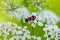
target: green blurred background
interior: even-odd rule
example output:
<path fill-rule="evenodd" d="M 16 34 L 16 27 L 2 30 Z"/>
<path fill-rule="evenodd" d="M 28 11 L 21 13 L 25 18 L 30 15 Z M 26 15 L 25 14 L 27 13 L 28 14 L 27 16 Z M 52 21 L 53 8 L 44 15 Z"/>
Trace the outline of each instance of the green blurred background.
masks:
<path fill-rule="evenodd" d="M 48 0 L 47 2 L 48 6 L 50 3 L 51 7 L 52 8 L 47 8 L 49 9 L 56 13 L 59 17 L 60 15 L 60 0 Z"/>

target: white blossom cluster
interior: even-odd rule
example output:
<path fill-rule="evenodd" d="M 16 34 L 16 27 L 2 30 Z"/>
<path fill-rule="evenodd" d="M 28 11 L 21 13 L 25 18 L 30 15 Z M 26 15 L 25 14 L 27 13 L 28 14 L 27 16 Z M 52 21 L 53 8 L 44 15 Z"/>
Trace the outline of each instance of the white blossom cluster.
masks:
<path fill-rule="evenodd" d="M 27 22 L 30 24 L 31 22 L 31 26 L 34 28 L 36 27 L 36 24 L 38 24 L 38 26 L 43 26 L 43 25 L 42 21 L 39 20 L 38 22 L 38 14 L 41 14 L 38 12 L 32 12 L 30 16 L 34 15 L 35 17 L 36 15 L 36 19 L 34 21 L 30 22 Z"/>
<path fill-rule="evenodd" d="M 25 8 L 18 8 L 12 11 L 11 10 L 9 14 L 11 18 L 12 17 L 14 17 L 12 16 L 16 17 L 17 20 L 19 20 L 27 18 L 29 15 L 29 10 L 28 12 L 27 8 L 23 7 Z"/>
<path fill-rule="evenodd" d="M 44 26 L 44 22 L 46 24 L 52 24 L 53 25 L 57 23 L 58 21 L 59 23 L 59 17 L 56 15 L 51 11 L 47 10 L 44 10 L 40 12 L 36 12 L 34 13 L 33 11 L 32 15 L 36 16 L 36 18 L 32 24 L 32 25 L 35 29 L 36 24 L 38 24 L 38 26 Z"/>
<path fill-rule="evenodd" d="M 40 26 L 44 26 L 43 31 L 45 32 L 44 36 L 46 39 L 47 40 L 52 40 L 50 39 L 59 40 L 60 38 L 60 28 L 58 28 L 57 24 L 56 26 L 57 22 L 59 22 L 60 21 L 59 17 L 52 12 L 48 10 L 44 10 L 40 12 L 36 12 L 31 15 L 35 15 L 37 17 L 33 24 L 32 25 L 35 29 L 36 24 L 38 24 Z M 46 22 L 45 24 L 43 23 Z"/>
<path fill-rule="evenodd" d="M 6 9 L 6 11 L 11 11 L 19 7 L 18 0 L 2 0 L 2 2 L 1 2 Z"/>
<path fill-rule="evenodd" d="M 38 9 L 39 10 L 41 11 L 42 10 L 46 8 L 41 8 L 46 5 L 47 0 L 34 0 L 32 3 L 32 5 L 36 6 Z M 48 5 L 49 7 L 51 6 L 49 5 Z M 41 4 L 41 2 L 42 2 L 42 3 Z M 36 9 L 36 8 L 35 7 L 35 9 Z"/>
<path fill-rule="evenodd" d="M 14 5 L 14 1 L 10 3 L 10 2 L 4 2 L 4 1 L 2 2 L 3 4 L 6 7 L 7 10 L 6 11 L 8 11 L 8 13 L 5 14 L 8 14 L 11 19 L 12 17 L 16 17 L 17 20 L 21 20 L 21 19 L 24 19 L 27 18 L 29 16 L 29 12 L 28 9 L 26 7 L 23 7 L 23 8 L 20 6 L 19 7 L 16 7 L 16 6 L 18 6 L 18 5 Z M 13 3 L 13 4 L 12 3 Z M 17 4 L 17 3 L 16 3 Z M 16 8 L 15 7 L 16 7 Z"/>
<path fill-rule="evenodd" d="M 30 8 L 33 8 L 31 7 L 32 6 L 35 6 L 34 10 L 35 8 L 35 10 L 38 9 L 39 10 L 43 10 L 42 6 L 46 6 L 45 5 L 46 0 L 44 0 L 42 1 L 44 2 L 40 2 L 43 0 L 32 0 L 33 1 L 29 0 L 25 0 L 27 1 L 23 0 L 26 1 L 24 2 L 28 4 L 25 4 Z M 30 6 L 27 5 L 29 5 L 31 4 L 32 5 Z"/>
<path fill-rule="evenodd" d="M 57 25 L 45 25 L 45 28 L 43 28 L 44 33 L 45 31 L 44 37 L 46 37 L 46 40 L 52 40 L 50 39 L 59 40 L 60 38 L 60 27 L 59 29 Z"/>
<path fill-rule="evenodd" d="M 46 22 L 48 24 L 55 24 L 59 21 L 59 17 L 56 15 L 54 15 L 56 14 L 51 11 L 47 10 L 43 10 L 42 13 L 41 11 L 39 15 L 38 13 L 38 20 L 44 22 Z"/>
<path fill-rule="evenodd" d="M 22 28 L 22 26 L 18 26 L 17 24 L 10 22 L 1 22 L 0 25 L 0 36 L 3 36 L 4 37 L 3 40 L 24 40 L 28 39 L 28 40 L 32 38 L 32 39 L 37 40 L 41 40 L 41 37 L 34 36 L 30 36 L 30 31 L 27 30 L 27 26 L 23 26 Z M 11 37 L 8 39 L 9 34 Z M 0 37 L 0 39 L 1 39 L 1 38 Z"/>
<path fill-rule="evenodd" d="M 27 9 L 27 8 L 19 6 L 18 1 L 19 0 L 12 0 L 14 1 L 11 0 L 9 1 L 4 2 L 6 1 L 2 1 L 2 3 L 4 6 L 4 8 L 5 6 L 7 10 L 5 10 L 9 12 L 6 14 L 9 14 L 9 17 L 14 17 L 12 16 L 16 17 L 17 20 L 21 20 L 21 17 L 23 19 L 28 17 L 30 13 Z M 38 8 L 39 9 L 40 9 L 41 11 L 42 7 L 40 7 L 40 4 L 43 5 L 39 2 L 42 0 L 34 0 L 32 3 L 32 5 L 36 5 Z M 25 1 L 29 1 L 31 0 L 27 0 Z M 44 5 L 44 2 L 43 3 Z M 39 6 L 38 6 L 38 5 L 39 5 Z"/>
<path fill-rule="evenodd" d="M 19 6 L 19 7 L 14 8 L 16 5 L 13 7 L 13 4 L 9 2 L 2 2 L 6 8 L 6 9 L 9 9 L 5 11 L 8 11 L 8 13 L 5 13 L 8 14 L 11 19 L 12 17 L 16 17 L 17 20 L 21 20 L 21 19 L 24 19 L 27 18 L 29 16 L 29 11 L 27 10 L 27 8 L 24 7 L 23 8 Z M 16 4 L 17 4 L 17 3 Z M 12 8 L 13 7 L 13 8 Z"/>

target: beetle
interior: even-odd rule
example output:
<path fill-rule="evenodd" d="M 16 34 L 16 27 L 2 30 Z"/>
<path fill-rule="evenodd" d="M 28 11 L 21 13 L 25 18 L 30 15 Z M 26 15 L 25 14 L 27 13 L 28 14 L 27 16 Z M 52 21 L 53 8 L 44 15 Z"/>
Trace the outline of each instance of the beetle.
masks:
<path fill-rule="evenodd" d="M 25 22 L 32 21 L 34 21 L 36 18 L 37 17 L 33 15 L 25 19 Z"/>

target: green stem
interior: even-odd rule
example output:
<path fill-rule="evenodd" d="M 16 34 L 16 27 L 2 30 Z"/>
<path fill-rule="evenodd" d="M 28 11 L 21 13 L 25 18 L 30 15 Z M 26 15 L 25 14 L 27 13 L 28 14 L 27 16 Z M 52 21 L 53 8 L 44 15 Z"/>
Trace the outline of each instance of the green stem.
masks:
<path fill-rule="evenodd" d="M 21 17 L 21 22 L 23 28 L 24 22 L 23 24 L 23 19 Z"/>

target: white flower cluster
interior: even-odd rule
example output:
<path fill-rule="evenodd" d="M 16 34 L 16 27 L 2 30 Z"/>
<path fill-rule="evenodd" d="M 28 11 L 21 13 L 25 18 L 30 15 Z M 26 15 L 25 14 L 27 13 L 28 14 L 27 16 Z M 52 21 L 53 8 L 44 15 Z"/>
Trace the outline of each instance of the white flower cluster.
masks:
<path fill-rule="evenodd" d="M 31 14 L 34 15 L 37 17 L 33 24 L 32 25 L 35 29 L 36 24 L 40 25 L 38 26 L 43 26 L 43 22 L 46 22 L 48 24 L 56 24 L 58 22 L 59 18 L 52 12 L 47 10 L 43 10 L 42 12 L 36 12 Z M 8 16 L 12 18 L 13 16 L 16 17 L 17 20 L 21 20 L 21 19 L 25 22 L 24 20 L 26 20 L 24 19 L 30 16 L 30 13 L 27 8 L 23 7 L 19 7 L 13 10 L 12 10 L 11 6 L 9 2 L 3 2 L 6 7 L 7 6 L 7 8 L 7 9 L 11 9 L 8 14 L 10 15 Z M 35 4 L 38 5 L 39 4 L 41 0 L 34 0 L 33 4 L 37 3 Z M 30 0 L 26 0 L 28 1 Z M 7 5 L 9 5 L 8 7 Z M 45 0 L 45 1 L 46 1 L 47 0 Z M 40 7 L 39 6 L 39 8 L 40 8 Z"/>
<path fill-rule="evenodd" d="M 39 13 L 40 12 L 35 13 L 37 12 L 31 14 L 34 15 L 37 17 L 33 24 L 32 25 L 34 29 L 37 23 L 39 26 L 46 26 L 43 28 L 44 33 L 45 32 L 44 36 L 46 39 L 47 40 L 56 39 L 54 40 L 59 40 L 60 38 L 60 30 L 56 24 L 59 20 L 60 20 L 58 16 L 57 16 L 52 12 L 47 10 L 43 10 L 43 11 Z M 44 22 L 46 22 L 46 24 L 44 25 L 43 21 Z"/>
<path fill-rule="evenodd" d="M 4 0 L 1 2 L 4 6 L 4 8 L 5 6 L 7 10 L 5 11 L 11 11 L 17 8 L 18 7 L 19 7 L 18 1 L 16 0 L 11 1 L 13 0 Z"/>
<path fill-rule="evenodd" d="M 56 14 L 51 11 L 47 10 L 43 10 L 42 13 L 41 11 L 39 15 L 38 13 L 38 17 L 37 17 L 39 21 L 46 22 L 48 24 L 55 24 L 59 21 L 59 17 L 56 15 L 54 15 Z"/>
<path fill-rule="evenodd" d="M 26 40 L 27 37 L 28 40 L 32 38 L 35 40 L 36 39 L 37 40 L 41 40 L 41 37 L 31 36 L 30 37 L 30 33 L 27 29 L 27 26 L 23 26 L 22 28 L 22 26 L 18 26 L 17 24 L 9 22 L 1 22 L 0 25 L 0 36 L 1 36 L 5 37 L 2 39 L 7 40 L 8 40 L 8 37 L 6 36 L 10 35 L 11 37 L 10 36 L 9 40 Z"/>
<path fill-rule="evenodd" d="M 38 24 L 38 26 L 43 26 L 43 22 L 46 22 L 46 24 L 56 24 L 59 20 L 58 16 L 56 16 L 53 12 L 46 10 L 44 10 L 40 12 L 33 12 L 31 15 L 35 15 L 36 17 L 36 19 L 35 19 L 33 24 L 30 26 L 33 26 L 35 29 L 36 24 Z M 27 8 L 23 7 L 20 8 L 20 7 L 14 10 L 10 11 L 9 12 L 9 16 L 11 17 L 15 16 L 13 17 L 16 17 L 17 20 L 21 20 L 21 19 L 25 22 L 24 20 L 26 20 L 24 19 L 30 16 L 30 14 L 30 13 Z M 37 0 L 36 2 L 38 2 Z"/>
<path fill-rule="evenodd" d="M 35 19 L 33 24 L 32 25 L 35 29 L 36 24 L 38 24 L 38 26 L 43 26 L 45 24 L 43 23 L 48 24 L 53 24 L 53 25 L 57 23 L 59 21 L 59 17 L 56 15 L 51 11 L 47 10 L 44 10 L 40 12 L 36 12 L 34 13 L 33 11 L 32 15 L 36 16 L 36 19 Z"/>
<path fill-rule="evenodd" d="M 46 5 L 46 0 L 41 1 L 43 0 L 34 0 L 32 3 L 32 5 L 36 6 L 40 11 L 44 9 L 46 9 L 41 7 Z M 42 3 L 41 4 L 41 2 L 42 2 Z M 36 9 L 36 8 L 35 7 L 35 9 Z"/>
<path fill-rule="evenodd" d="M 17 0 L 12 1 L 12 0 L 9 1 L 6 1 L 6 2 L 5 1 L 2 1 L 3 5 L 6 7 L 6 9 L 9 9 L 5 11 L 9 11 L 9 13 L 6 13 L 9 14 L 9 17 L 13 17 L 13 16 L 17 18 L 17 20 L 21 20 L 21 17 L 23 19 L 29 16 L 30 13 L 29 13 L 29 11 L 27 10 L 27 8 L 24 7 L 20 8 L 21 6 L 18 6 L 19 5 Z M 32 3 L 33 5 L 36 5 L 38 7 L 38 9 L 40 9 L 41 11 L 42 7 L 41 8 L 39 4 L 42 4 L 42 3 L 40 3 L 41 2 L 41 0 L 35 0 Z M 26 1 L 29 1 L 29 0 L 26 0 Z M 43 3 L 44 4 L 44 2 Z M 18 6 L 18 7 L 17 6 Z"/>
<path fill-rule="evenodd" d="M 16 17 L 17 20 L 19 20 L 27 18 L 29 15 L 29 10 L 28 12 L 27 8 L 23 7 L 25 8 L 18 8 L 12 11 L 11 10 L 9 14 L 11 18 L 12 17 L 14 17 L 12 16 Z"/>
<path fill-rule="evenodd" d="M 19 20 L 27 18 L 29 16 L 29 12 L 27 8 L 23 7 L 23 8 L 20 6 L 15 8 L 15 6 L 19 6 L 17 5 L 14 6 L 12 3 L 11 1 L 11 3 L 7 1 L 8 2 L 3 2 L 5 1 L 2 2 L 4 5 L 8 10 L 5 10 L 9 12 L 5 14 L 8 14 L 10 18 L 15 17 L 16 17 L 17 20 Z M 14 4 L 14 1 L 13 2 Z M 16 2 L 16 4 L 17 4 L 17 3 Z"/>
<path fill-rule="evenodd" d="M 36 24 L 38 24 L 40 26 L 45 26 L 43 29 L 44 33 L 45 32 L 44 36 L 46 39 L 47 40 L 56 39 L 54 40 L 59 40 L 60 38 L 60 30 L 56 24 L 56 23 L 60 21 L 59 17 L 57 16 L 52 12 L 47 10 L 42 10 L 44 11 L 39 12 L 41 13 L 37 12 L 36 14 L 36 12 L 31 15 L 35 15 L 37 17 L 33 24 L 32 25 L 35 29 Z M 42 22 L 47 22 L 45 24 Z"/>
<path fill-rule="evenodd" d="M 46 37 L 46 40 L 52 40 L 50 39 L 59 40 L 60 38 L 60 27 L 59 29 L 57 25 L 45 25 L 45 28 L 43 28 L 44 33 L 45 31 L 44 37 Z"/>
<path fill-rule="evenodd" d="M 43 26 L 43 23 L 39 20 L 38 22 L 38 16 L 39 12 L 32 12 L 31 17 L 32 15 L 36 16 L 36 18 L 31 24 L 31 25 L 34 29 L 36 26 L 37 23 L 38 25 L 39 26 Z M 30 22 L 29 23 L 30 25 Z"/>

